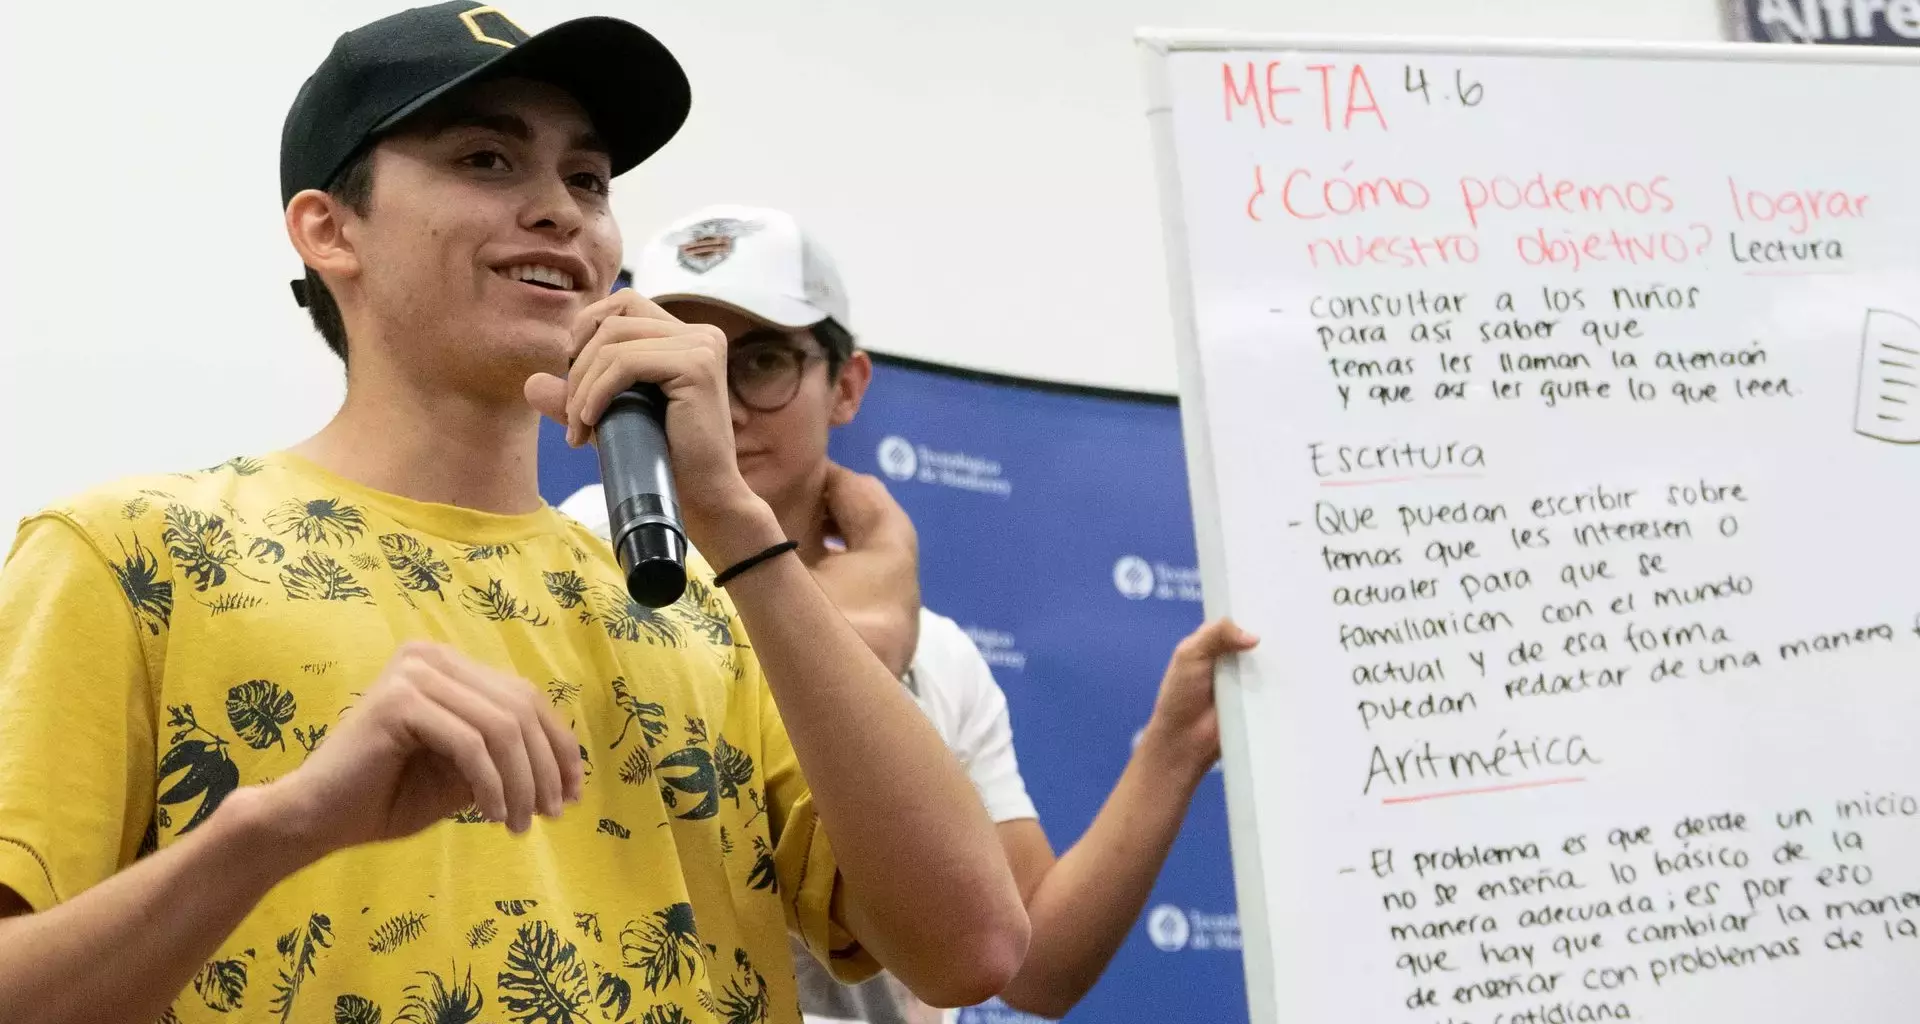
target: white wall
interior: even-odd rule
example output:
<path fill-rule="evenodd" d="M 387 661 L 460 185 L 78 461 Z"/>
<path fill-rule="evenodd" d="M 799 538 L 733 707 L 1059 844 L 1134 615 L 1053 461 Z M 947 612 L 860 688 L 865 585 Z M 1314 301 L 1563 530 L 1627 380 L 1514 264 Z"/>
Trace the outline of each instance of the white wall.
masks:
<path fill-rule="evenodd" d="M 695 113 L 681 137 L 654 162 L 616 182 L 617 207 L 630 240 L 697 203 L 739 201 L 785 206 L 810 222 L 842 264 L 862 341 L 878 349 L 993 370 L 1138 389 L 1174 390 L 1155 190 L 1132 30 L 1139 26 L 1286 31 L 1713 39 L 1721 32 L 1716 0 L 985 0 L 964 4 L 869 0 L 658 3 L 522 0 L 501 5 L 530 31 L 580 13 L 618 13 L 650 28 L 681 56 L 695 85 Z M 120 473 L 197 466 L 296 440 L 317 426 L 338 402 L 340 373 L 286 290 L 298 267 L 279 227 L 277 137 L 287 102 L 340 31 L 393 10 L 393 0 L 283 0 L 165 5 L 108 2 L 8 4 L 9 31 L 0 35 L 0 102 L 10 155 L 0 163 L 0 439 L 0 544 L 22 514 L 71 490 Z"/>

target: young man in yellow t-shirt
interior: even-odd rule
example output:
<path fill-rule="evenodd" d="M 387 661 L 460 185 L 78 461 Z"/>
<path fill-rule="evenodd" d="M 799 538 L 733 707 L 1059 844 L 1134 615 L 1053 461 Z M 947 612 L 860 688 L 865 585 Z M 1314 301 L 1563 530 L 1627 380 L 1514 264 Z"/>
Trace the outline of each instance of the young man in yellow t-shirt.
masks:
<path fill-rule="evenodd" d="M 621 254 L 606 184 L 663 146 L 686 117 L 688 86 L 672 56 L 635 26 L 587 18 L 530 37 L 494 8 L 459 0 L 392 16 L 344 35 L 292 105 L 282 142 L 284 226 L 308 273 L 296 288 L 348 370 L 340 414 L 305 443 L 200 471 L 114 482 L 25 519 L 0 580 L 0 1018 L 12 1022 L 726 1022 L 798 1022 L 788 932 L 844 980 L 865 979 L 884 966 L 929 1001 L 955 1006 L 990 996 L 1020 967 L 1029 928 L 1016 885 L 967 777 L 909 697 L 825 597 L 735 463 L 720 331 L 681 322 L 628 289 L 609 295 Z M 609 547 L 538 499 L 534 461 L 539 414 L 558 420 L 583 444 L 612 395 L 641 380 L 662 386 L 676 482 L 695 557 L 685 597 L 663 610 L 631 603 Z M 882 515 L 857 539 L 876 558 L 909 557 L 911 529 Z"/>

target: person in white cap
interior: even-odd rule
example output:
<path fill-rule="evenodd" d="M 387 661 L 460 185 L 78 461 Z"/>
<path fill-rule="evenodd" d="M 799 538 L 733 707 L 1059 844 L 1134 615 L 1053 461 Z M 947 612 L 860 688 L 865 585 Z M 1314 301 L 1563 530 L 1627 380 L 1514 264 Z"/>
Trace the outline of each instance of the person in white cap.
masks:
<path fill-rule="evenodd" d="M 720 327 L 729 339 L 729 381 L 737 459 L 749 486 L 769 503 L 824 589 L 888 667 L 897 672 L 967 770 L 998 831 L 1030 913 L 1032 934 L 1024 966 L 999 997 L 1014 1009 L 1052 1018 L 1064 1016 L 1093 986 L 1138 917 L 1199 782 L 1219 757 L 1218 725 L 1210 687 L 1215 658 L 1252 648 L 1256 640 L 1227 619 L 1206 623 L 1173 652 L 1153 714 L 1128 767 L 1085 836 L 1057 858 L 1020 774 L 1005 697 L 980 651 L 953 620 L 921 606 L 917 582 L 917 539 L 909 519 L 878 480 L 831 463 L 827 453 L 829 431 L 855 418 L 871 378 L 872 365 L 851 334 L 847 294 L 827 253 L 785 212 L 741 206 L 714 206 L 684 217 L 647 241 L 633 273 L 633 287 L 681 319 Z M 880 1024 L 936 1019 L 887 974 L 849 987 L 801 962 L 801 1007 L 809 1024 L 852 1021 Z M 561 506 L 605 534 L 604 497 L 590 486 Z"/>

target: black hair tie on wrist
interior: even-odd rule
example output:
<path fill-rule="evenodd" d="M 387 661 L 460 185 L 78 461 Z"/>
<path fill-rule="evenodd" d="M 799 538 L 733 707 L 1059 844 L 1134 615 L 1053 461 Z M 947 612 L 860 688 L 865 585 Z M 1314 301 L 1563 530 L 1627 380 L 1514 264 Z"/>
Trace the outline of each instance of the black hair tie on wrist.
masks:
<path fill-rule="evenodd" d="M 770 547 L 737 563 L 714 577 L 714 587 L 723 588 L 731 581 L 747 571 L 762 563 L 789 551 L 796 550 L 799 545 L 796 541 L 789 540 Z"/>

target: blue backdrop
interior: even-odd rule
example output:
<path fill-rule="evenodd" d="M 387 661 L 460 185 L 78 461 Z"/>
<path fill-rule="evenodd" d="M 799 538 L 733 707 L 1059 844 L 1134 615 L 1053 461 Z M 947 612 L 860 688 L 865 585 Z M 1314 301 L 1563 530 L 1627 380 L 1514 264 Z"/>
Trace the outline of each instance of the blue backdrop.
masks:
<path fill-rule="evenodd" d="M 861 414 L 830 443 L 835 461 L 882 478 L 914 520 L 921 540 L 923 594 L 927 606 L 954 619 L 972 635 L 1007 693 L 1023 775 L 1056 848 L 1063 852 L 1090 824 L 1123 768 L 1151 709 L 1167 656 L 1203 619 L 1178 412 L 1172 398 L 1081 389 L 962 371 L 877 355 L 874 379 Z M 1145 912 L 1097 987 L 1067 1019 L 1104 1024 L 1243 1024 L 1247 1018 L 1221 779 L 1217 769 L 1201 787 Z M 539 463 L 545 499 L 556 504 L 599 477 L 593 449 L 569 450 L 557 428 L 548 423 Z M 963 1012 L 961 1024 L 1022 1024 L 1029 1019 L 995 1003 Z"/>

